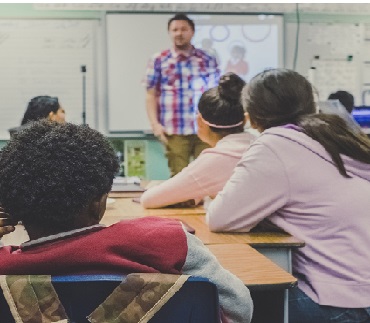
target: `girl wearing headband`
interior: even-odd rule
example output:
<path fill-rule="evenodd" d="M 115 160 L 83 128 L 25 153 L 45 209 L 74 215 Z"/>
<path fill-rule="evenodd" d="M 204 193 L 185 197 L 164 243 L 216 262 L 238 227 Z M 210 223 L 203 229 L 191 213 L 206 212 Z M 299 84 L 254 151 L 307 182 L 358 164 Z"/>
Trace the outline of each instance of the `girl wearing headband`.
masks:
<path fill-rule="evenodd" d="M 211 148 L 205 149 L 197 159 L 175 176 L 158 186 L 152 187 L 141 196 L 141 204 L 147 208 L 157 208 L 180 203 L 179 206 L 189 206 L 198 204 L 206 196 L 214 198 L 230 177 L 235 166 L 244 152 L 255 138 L 252 134 L 243 131 L 246 120 L 246 116 L 240 100 L 242 89 L 246 83 L 234 73 L 228 73 L 221 77 L 219 85 L 204 92 L 199 101 L 197 121 L 198 125 L 198 137 L 203 141 L 209 144 Z"/>

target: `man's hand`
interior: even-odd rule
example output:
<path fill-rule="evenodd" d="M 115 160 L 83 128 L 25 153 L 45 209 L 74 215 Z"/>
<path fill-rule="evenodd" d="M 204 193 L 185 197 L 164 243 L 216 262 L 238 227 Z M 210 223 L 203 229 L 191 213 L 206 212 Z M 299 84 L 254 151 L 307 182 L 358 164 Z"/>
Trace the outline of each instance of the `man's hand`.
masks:
<path fill-rule="evenodd" d="M 164 128 L 159 121 L 158 110 L 158 96 L 155 89 L 153 88 L 152 88 L 147 90 L 146 99 L 146 107 L 149 120 L 154 134 L 162 143 L 167 144 L 168 142 L 166 135 L 166 132 Z"/>
<path fill-rule="evenodd" d="M 9 214 L 5 213 L 4 209 L 1 206 L 0 209 L 0 238 L 6 234 L 13 232 L 15 230 L 15 226 L 17 223 L 16 221 L 9 219 Z"/>
<path fill-rule="evenodd" d="M 167 144 L 168 142 L 166 135 L 166 132 L 164 128 L 160 123 L 157 123 L 152 126 L 153 133 L 162 143 Z"/>

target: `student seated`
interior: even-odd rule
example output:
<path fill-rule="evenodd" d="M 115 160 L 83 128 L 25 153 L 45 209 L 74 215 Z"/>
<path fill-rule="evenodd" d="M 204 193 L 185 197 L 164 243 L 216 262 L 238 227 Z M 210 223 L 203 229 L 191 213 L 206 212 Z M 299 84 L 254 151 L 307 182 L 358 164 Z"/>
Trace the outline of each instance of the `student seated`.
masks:
<path fill-rule="evenodd" d="M 119 222 L 108 227 L 99 224 L 106 208 L 107 195 L 111 188 L 114 176 L 118 168 L 118 163 L 114 150 L 103 135 L 87 126 L 42 121 L 34 123 L 14 137 L 2 151 L 0 158 L 0 203 L 9 214 L 13 220 L 22 221 L 31 240 L 19 246 L 7 246 L 0 248 L 0 274 L 41 274 L 58 275 L 90 273 L 113 274 L 124 274 L 134 272 L 156 272 L 197 275 L 209 278 L 218 288 L 222 310 L 229 322 L 251 322 L 252 303 L 249 291 L 239 279 L 224 269 L 199 239 L 185 231 L 179 221 L 153 217 L 147 217 Z"/>
<path fill-rule="evenodd" d="M 346 91 L 338 91 L 334 93 L 329 94 L 328 100 L 339 100 L 339 101 L 346 109 L 349 114 L 351 114 L 354 107 L 354 99 L 353 95 Z"/>
<path fill-rule="evenodd" d="M 63 123 L 65 122 L 65 112 L 64 108 L 60 105 L 57 97 L 43 96 L 38 96 L 31 99 L 24 114 L 21 124 L 21 126 L 9 129 L 10 136 L 12 136 L 19 131 L 25 128 L 30 122 L 45 119 L 52 121 Z"/>
<path fill-rule="evenodd" d="M 214 198 L 230 177 L 236 164 L 255 137 L 251 134 L 243 131 L 246 120 L 245 115 L 240 99 L 241 91 L 245 83 L 240 77 L 233 73 L 229 73 L 221 77 L 219 85 L 204 92 L 200 99 L 198 107 L 199 112 L 197 117 L 198 129 L 198 137 L 203 141 L 209 144 L 211 148 L 205 149 L 198 158 L 176 175 L 160 185 L 151 188 L 144 193 L 140 200 L 142 205 L 146 208 L 157 208 L 192 200 L 196 204 L 207 196 Z"/>
<path fill-rule="evenodd" d="M 334 114 L 338 115 L 345 120 L 348 126 L 358 133 L 363 133 L 361 127 L 352 116 L 351 113 L 354 107 L 354 97 L 349 93 L 345 91 L 337 91 L 337 92 L 330 94 L 327 101 L 319 102 L 318 105 L 319 109 L 319 113 Z"/>
<path fill-rule="evenodd" d="M 263 132 L 244 154 L 230 179 L 208 208 L 207 219 L 211 231 L 228 231 L 247 232 L 262 220 L 266 219 L 305 242 L 305 247 L 293 250 L 293 273 L 298 280 L 298 288 L 289 291 L 289 323 L 336 322 L 370 322 L 370 215 L 370 140 L 364 136 L 353 132 L 338 115 L 316 114 L 311 84 L 302 75 L 290 70 L 276 69 L 263 72 L 254 77 L 243 91 L 242 99 L 253 126 Z"/>

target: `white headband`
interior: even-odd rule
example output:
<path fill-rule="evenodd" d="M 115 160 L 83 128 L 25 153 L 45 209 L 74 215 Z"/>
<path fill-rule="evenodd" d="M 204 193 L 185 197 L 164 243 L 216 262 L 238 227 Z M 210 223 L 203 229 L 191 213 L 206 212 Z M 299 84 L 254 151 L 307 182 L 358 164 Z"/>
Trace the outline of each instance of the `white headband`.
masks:
<path fill-rule="evenodd" d="M 206 125 L 216 128 L 223 129 L 233 128 L 243 124 L 244 120 L 241 121 L 235 124 L 231 125 L 219 125 L 213 124 L 205 120 L 200 113 L 199 113 L 202 120 Z"/>

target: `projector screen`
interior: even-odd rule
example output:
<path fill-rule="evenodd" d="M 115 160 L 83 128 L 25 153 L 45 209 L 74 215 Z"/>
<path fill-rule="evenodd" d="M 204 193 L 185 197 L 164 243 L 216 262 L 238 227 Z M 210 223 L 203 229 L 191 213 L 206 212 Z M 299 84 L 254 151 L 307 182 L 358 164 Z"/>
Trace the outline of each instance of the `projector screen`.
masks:
<path fill-rule="evenodd" d="M 108 102 L 108 129 L 110 133 L 123 132 L 150 131 L 150 126 L 146 115 L 145 100 L 146 89 L 143 82 L 148 61 L 154 54 L 171 47 L 171 43 L 167 31 L 167 22 L 174 14 L 162 14 L 108 13 L 106 18 L 107 64 L 107 72 L 108 82 L 107 86 Z M 195 47 L 202 48 L 216 57 L 222 74 L 229 71 L 237 73 L 248 82 L 253 76 L 267 68 L 283 67 L 283 17 L 279 15 L 231 15 L 189 14 L 190 19 L 194 20 L 196 28 L 194 37 L 192 42 Z"/>

